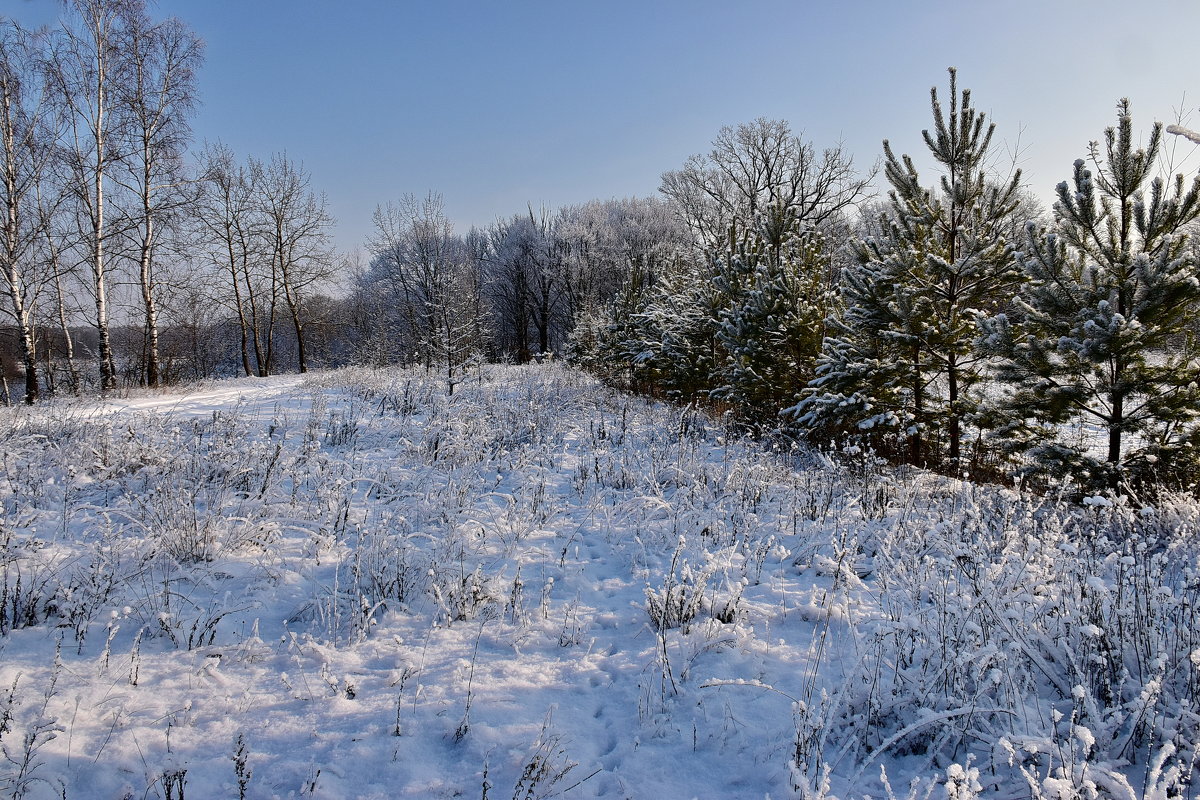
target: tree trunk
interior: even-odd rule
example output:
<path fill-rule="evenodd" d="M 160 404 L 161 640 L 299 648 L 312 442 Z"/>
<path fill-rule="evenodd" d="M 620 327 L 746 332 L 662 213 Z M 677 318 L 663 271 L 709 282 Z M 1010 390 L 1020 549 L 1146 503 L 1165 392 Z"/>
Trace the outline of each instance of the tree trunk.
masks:
<path fill-rule="evenodd" d="M 249 347 L 246 317 L 241 294 L 240 283 L 237 272 L 237 262 L 232 243 L 232 235 L 230 232 L 228 250 L 231 278 L 231 283 L 234 294 L 235 307 L 237 315 L 240 335 L 240 353 L 244 374 L 248 377 L 252 375 L 249 357 Z"/>
<path fill-rule="evenodd" d="M 272 372 L 274 360 L 274 333 L 278 302 L 278 298 L 275 287 L 273 287 L 266 322 L 266 328 L 264 334 L 265 358 L 260 369 L 260 377 L 268 377 Z"/>
<path fill-rule="evenodd" d="M 39 398 L 39 388 L 38 369 L 36 359 L 36 341 L 31 327 L 27 319 L 24 323 L 20 323 L 22 341 L 23 357 L 25 372 L 25 390 L 24 403 L 31 405 L 36 403 Z"/>
<path fill-rule="evenodd" d="M 10 304 L 21 346 L 21 352 L 25 373 L 25 388 L 24 403 L 33 404 L 39 399 L 39 383 L 36 359 L 36 345 L 30 315 L 30 310 L 23 295 L 23 281 L 21 273 L 11 254 L 15 251 L 15 242 L 9 238 L 7 250 L 4 256 L 4 277 L 8 285 Z M 12 231 L 5 232 L 11 237 Z M 10 208 L 10 221 L 12 217 Z"/>
<path fill-rule="evenodd" d="M 287 307 L 296 337 L 298 371 L 302 374 L 307 373 L 307 356 L 304 338 L 304 328 L 302 323 L 298 298 L 292 288 L 289 272 L 284 262 L 284 258 L 281 253 L 280 261 L 285 303 Z"/>
<path fill-rule="evenodd" d="M 949 418 L 948 422 L 949 434 L 949 468 L 953 477 L 960 477 L 960 446 L 961 434 L 959 410 L 959 403 L 958 368 L 955 358 L 951 356 L 947 368 Z"/>
<path fill-rule="evenodd" d="M 64 353 L 66 360 L 71 391 L 74 395 L 79 393 L 81 382 L 79 372 L 74 360 L 74 345 L 67 314 L 65 299 L 59 265 L 59 252 L 48 227 L 46 232 L 55 284 L 58 318 L 59 325 L 64 339 Z"/>
<path fill-rule="evenodd" d="M 95 291 L 96 324 L 99 340 L 99 350 L 101 389 L 107 392 L 116 388 L 116 375 L 115 362 L 110 339 L 106 290 L 106 277 L 104 269 L 104 255 L 102 239 L 103 226 L 101 222 L 93 227 L 93 235 L 97 237 L 92 250 L 94 287 Z"/>
<path fill-rule="evenodd" d="M 1108 444 L 1107 463 L 1111 466 L 1110 481 L 1110 488 L 1115 491 L 1120 488 L 1120 468 L 1122 445 L 1123 413 L 1124 397 L 1122 393 L 1114 391 L 1111 396 L 1112 411 L 1108 427 Z"/>
<path fill-rule="evenodd" d="M 921 426 L 924 415 L 924 406 L 923 377 L 921 369 L 921 360 L 920 345 L 914 345 L 913 352 L 913 402 L 914 414 L 913 431 L 910 435 L 910 461 L 915 466 L 922 467 L 924 458 Z"/>
<path fill-rule="evenodd" d="M 116 375 L 115 362 L 111 346 L 108 319 L 105 254 L 104 179 L 106 165 L 106 134 L 107 68 L 106 49 L 109 43 L 101 31 L 99 18 L 97 18 L 95 36 L 96 58 L 96 109 L 93 123 L 94 151 L 92 235 L 92 267 L 95 291 L 96 323 L 99 340 L 101 391 L 109 391 L 116 388 Z"/>
<path fill-rule="evenodd" d="M 268 364 L 269 350 L 265 355 L 262 342 L 259 304 L 250 273 L 248 259 L 243 255 L 242 274 L 244 279 L 250 311 L 249 330 L 252 342 L 255 361 L 255 374 L 259 377 L 266 377 L 268 373 Z"/>
<path fill-rule="evenodd" d="M 528 363 L 531 359 L 529 339 L 529 316 L 523 300 L 515 313 L 514 329 L 518 363 Z"/>
<path fill-rule="evenodd" d="M 35 344 L 29 311 L 24 292 L 24 276 L 18 263 L 20 244 L 20 192 L 17 177 L 16 121 L 13 117 L 11 88 L 7 79 L 3 84 L 3 134 L 6 170 L 4 175 L 6 206 L 6 213 L 4 221 L 4 277 L 8 287 L 12 311 L 21 342 L 22 356 L 25 372 L 25 403 L 32 404 L 38 400 L 39 392 Z"/>
<path fill-rule="evenodd" d="M 298 371 L 303 374 L 307 372 L 307 355 L 304 334 L 304 327 L 297 307 L 289 303 L 289 309 L 291 316 L 297 342 Z"/>
<path fill-rule="evenodd" d="M 144 317 L 146 338 L 145 373 L 146 385 L 150 388 L 158 388 L 160 384 L 159 343 L 159 335 L 157 323 L 157 307 L 153 292 L 154 286 L 152 278 L 152 254 L 153 222 L 149 215 L 150 211 L 146 206 L 145 233 L 141 247 L 139 266 L 140 285 L 144 310 Z"/>

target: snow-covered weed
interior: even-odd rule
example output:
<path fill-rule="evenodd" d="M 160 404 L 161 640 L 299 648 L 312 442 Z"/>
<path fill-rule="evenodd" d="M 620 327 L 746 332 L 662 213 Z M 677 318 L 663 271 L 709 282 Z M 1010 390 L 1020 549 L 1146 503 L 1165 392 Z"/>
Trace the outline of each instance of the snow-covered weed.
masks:
<path fill-rule="evenodd" d="M 367 530 L 360 531 L 352 549 L 339 567 L 343 574 L 340 583 L 344 586 L 353 586 L 372 606 L 381 603 L 394 608 L 402 608 L 421 593 L 425 585 L 429 568 L 418 544 L 412 542 L 412 532 L 407 520 L 399 515 L 377 518 Z"/>
<path fill-rule="evenodd" d="M 246 800 L 246 794 L 248 786 L 253 776 L 253 770 L 249 765 L 249 759 L 250 753 L 244 733 L 239 732 L 235 741 L 232 757 L 238 789 L 238 800 Z"/>
<path fill-rule="evenodd" d="M 431 593 L 441 612 L 446 624 L 473 619 L 483 609 L 494 603 L 496 599 L 491 592 L 488 579 L 484 574 L 482 565 L 476 565 L 473 570 L 467 571 L 464 561 L 461 557 L 457 564 L 452 564 L 446 569 L 431 569 Z"/>
<path fill-rule="evenodd" d="M 0 699 L 0 755 L 4 756 L 0 768 L 0 790 L 6 791 L 13 800 L 21 800 L 38 786 L 45 786 L 55 790 L 64 791 L 61 780 L 54 780 L 46 769 L 46 746 L 66 730 L 50 707 L 59 693 L 58 684 L 64 670 L 60 650 L 56 648 L 53 666 L 46 679 L 46 686 L 25 713 L 18 708 L 27 695 L 18 696 L 18 690 L 23 691 L 20 674 L 13 678 L 10 688 Z"/>
<path fill-rule="evenodd" d="M 661 631 L 688 626 L 700 613 L 711 572 L 707 565 L 695 569 L 685 557 L 686 538 L 681 537 L 671 558 L 670 564 L 663 577 L 661 586 L 647 586 L 645 591 L 647 612 L 656 630 Z"/>
<path fill-rule="evenodd" d="M 878 592 L 878 617 L 858 624 L 870 636 L 856 691 L 845 695 L 827 738 L 867 764 L 883 754 L 922 757 L 930 769 L 940 769 L 969 753 L 1007 748 L 1003 761 L 1050 796 L 1087 797 L 1099 791 L 1139 797 L 1147 784 L 1131 794 L 1129 764 L 1153 764 L 1166 749 L 1177 768 L 1156 771 L 1159 784 L 1169 772 L 1176 792 L 1189 782 L 1195 744 L 1179 732 L 1197 730 L 1196 666 L 1192 655 L 1200 643 L 1195 614 L 1195 537 L 1186 525 L 1166 530 L 1156 509 L 1081 509 L 1028 498 L 964 490 L 946 499 L 932 524 L 900 519 L 890 531 L 877 533 L 870 586 Z M 798 733 L 798 741 L 811 742 L 814 732 Z"/>
<path fill-rule="evenodd" d="M 60 594 L 60 571 L 54 562 L 47 562 L 27 554 L 14 555 L 5 552 L 3 562 L 0 562 L 0 634 L 5 634 L 13 630 L 35 625 L 49 617 L 57 608 L 57 600 Z"/>
<path fill-rule="evenodd" d="M 513 800 L 540 800 L 560 795 L 577 785 L 560 786 L 578 765 L 569 759 L 562 736 L 554 731 L 552 725 L 552 713 L 548 713 L 540 733 L 524 760 L 520 775 L 514 785 L 511 796 Z"/>

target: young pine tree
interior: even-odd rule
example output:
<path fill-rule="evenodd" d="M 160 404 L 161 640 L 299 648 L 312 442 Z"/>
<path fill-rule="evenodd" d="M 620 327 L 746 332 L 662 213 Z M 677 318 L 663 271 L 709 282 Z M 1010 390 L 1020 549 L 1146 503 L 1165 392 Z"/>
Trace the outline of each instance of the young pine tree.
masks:
<path fill-rule="evenodd" d="M 719 311 L 718 339 L 722 352 L 712 396 L 730 403 L 741 421 L 758 431 L 779 425 L 779 414 L 812 378 L 825 332 L 826 320 L 836 308 L 837 296 L 829 281 L 830 259 L 825 239 L 817 232 L 805 229 L 788 209 L 777 209 L 766 219 L 755 236 L 730 255 L 718 258 L 715 282 L 724 291 L 726 306 Z"/>
<path fill-rule="evenodd" d="M 1128 100 L 1119 101 L 1117 126 L 1106 130 L 1103 150 L 1093 141 L 1088 161 L 1075 161 L 1073 181 L 1058 184 L 1053 223 L 1046 229 L 1028 226 L 1026 248 L 1018 257 L 1025 279 L 1013 316 L 1001 314 L 981 322 L 980 351 L 998 358 L 998 376 L 1009 387 L 998 408 L 1004 424 L 997 432 L 1009 450 L 1024 454 L 1023 473 L 1075 479 L 1084 490 L 1132 488 L 1168 476 L 1180 481 L 1194 475 L 1200 460 L 1200 364 L 1193 346 L 1189 321 L 1200 303 L 1195 259 L 1183 229 L 1200 214 L 1200 175 L 1187 186 L 1181 174 L 1169 182 L 1155 176 L 1163 126 L 1155 123 L 1145 148 L 1136 148 Z"/>
<path fill-rule="evenodd" d="M 950 69 L 949 112 L 944 111 L 935 88 L 931 90 L 934 130 L 921 132 L 930 154 L 942 170 L 937 188 L 924 188 L 911 157 L 897 158 L 885 140 L 885 174 L 891 186 L 889 208 L 879 222 L 880 233 L 861 242 L 857 249 L 857 263 L 843 274 L 844 314 L 832 323 L 814 379 L 802 400 L 791 411 L 809 428 L 859 431 L 895 457 L 921 466 L 940 466 L 955 474 L 966 466 L 963 452 L 964 424 L 975 405 L 983 367 L 973 348 L 976 315 L 997 307 L 1015 276 L 1004 231 L 1018 200 L 1019 172 L 1000 183 L 988 179 L 988 162 L 994 129 L 972 105 L 969 90 L 958 92 L 955 69 Z"/>
<path fill-rule="evenodd" d="M 672 269 L 664 271 L 651 289 L 642 308 L 624 329 L 623 356 L 632 366 L 635 382 L 641 388 L 661 391 L 670 398 L 687 402 L 707 396 L 712 388 L 717 361 L 718 313 L 723 304 L 723 295 L 712 281 L 707 269 L 691 261 L 682 261 Z"/>

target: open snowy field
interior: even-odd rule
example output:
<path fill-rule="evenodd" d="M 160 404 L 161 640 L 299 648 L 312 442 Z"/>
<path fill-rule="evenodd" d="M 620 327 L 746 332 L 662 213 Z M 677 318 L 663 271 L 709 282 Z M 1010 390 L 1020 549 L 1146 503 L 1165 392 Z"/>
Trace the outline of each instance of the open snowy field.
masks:
<path fill-rule="evenodd" d="M 492 367 L 448 398 L 437 378 L 418 371 L 353 371 L 207 385 L 191 393 L 0 411 L 0 792 L 13 798 L 532 798 L 1041 797 L 1189 797 L 1200 722 L 1200 507 L 1185 499 L 1153 509 L 1065 505 L 917 473 L 887 473 L 859 453 L 838 461 L 736 441 L 703 415 L 621 395 L 561 366 Z"/>

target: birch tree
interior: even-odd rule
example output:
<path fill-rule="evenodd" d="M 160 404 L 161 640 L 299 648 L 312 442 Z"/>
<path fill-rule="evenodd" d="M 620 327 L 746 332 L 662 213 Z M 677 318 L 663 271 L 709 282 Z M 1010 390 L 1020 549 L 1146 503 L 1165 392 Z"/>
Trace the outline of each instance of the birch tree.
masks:
<path fill-rule="evenodd" d="M 45 37 L 24 30 L 16 23 L 0 18 L 0 190 L 0 274 L 19 341 L 24 371 L 24 401 L 31 404 L 38 400 L 40 391 L 35 332 L 35 304 L 39 290 L 47 283 L 44 271 L 39 269 L 41 215 L 38 209 L 38 193 L 54 151 L 56 118 L 47 90 L 41 51 Z"/>
<path fill-rule="evenodd" d="M 143 0 L 71 0 L 69 7 L 76 19 L 76 26 L 66 25 L 55 53 L 55 81 L 68 124 L 64 151 L 71 170 L 71 183 L 78 197 L 81 213 L 78 222 L 84 264 L 88 267 L 94 304 L 94 323 L 98 336 L 100 386 L 105 392 L 115 388 L 117 374 L 111 339 L 109 317 L 109 253 L 114 234 L 111 226 L 108 190 L 113 171 L 124 157 L 118 145 L 124 121 L 116 98 L 124 81 L 129 79 L 129 61 L 120 46 L 133 17 L 145 11 Z"/>
<path fill-rule="evenodd" d="M 131 244 L 143 314 L 145 360 L 142 378 L 146 386 L 157 387 L 161 379 L 159 348 L 159 256 L 161 238 L 177 213 L 190 201 L 184 190 L 183 156 L 190 134 L 187 118 L 196 103 L 195 74 L 203 58 L 203 45 L 190 29 L 175 17 L 155 24 L 142 10 L 130 12 L 121 47 L 129 62 L 128 80 L 117 86 L 115 96 L 128 120 L 128 154 L 117 179 L 135 200 L 130 205 L 125 233 Z"/>

